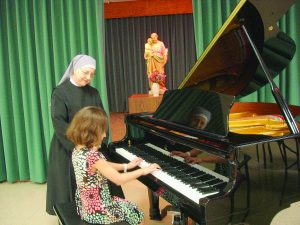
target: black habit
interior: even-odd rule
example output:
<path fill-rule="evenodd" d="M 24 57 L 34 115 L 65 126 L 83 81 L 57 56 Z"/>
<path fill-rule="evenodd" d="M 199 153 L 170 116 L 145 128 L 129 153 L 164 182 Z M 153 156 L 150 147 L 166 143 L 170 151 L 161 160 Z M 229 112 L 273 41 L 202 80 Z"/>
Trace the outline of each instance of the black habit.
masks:
<path fill-rule="evenodd" d="M 75 177 L 71 160 L 71 153 L 74 147 L 73 143 L 68 140 L 66 136 L 66 131 L 69 123 L 70 123 L 76 112 L 86 106 L 94 106 L 103 108 L 103 106 L 97 89 L 87 85 L 83 87 L 79 87 L 72 84 L 69 79 L 68 79 L 56 87 L 52 92 L 51 107 L 51 115 L 54 128 L 54 134 L 51 143 L 48 164 L 47 187 L 47 193 L 46 210 L 49 214 L 54 215 L 53 205 L 56 203 L 61 203 L 74 201 L 74 192 L 76 188 Z M 121 193 L 121 197 L 123 197 L 122 190 Z"/>

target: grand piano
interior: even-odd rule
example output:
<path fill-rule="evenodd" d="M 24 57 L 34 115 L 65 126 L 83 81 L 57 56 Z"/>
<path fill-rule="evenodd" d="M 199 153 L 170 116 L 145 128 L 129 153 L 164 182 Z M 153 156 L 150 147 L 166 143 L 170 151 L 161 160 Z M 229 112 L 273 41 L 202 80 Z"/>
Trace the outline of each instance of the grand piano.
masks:
<path fill-rule="evenodd" d="M 249 1 L 241 0 L 226 21 L 214 38 L 190 71 L 177 90 L 169 90 L 164 94 L 161 104 L 154 113 L 146 113 L 130 114 L 126 116 L 126 135 L 121 141 L 110 143 L 109 148 L 112 153 L 121 162 L 127 162 L 139 156 L 145 160 L 140 166 L 142 167 L 154 162 L 160 164 L 162 170 L 138 179 L 154 192 L 162 189 L 179 199 L 179 208 L 182 218 L 181 224 L 185 224 L 188 217 L 200 224 L 213 225 L 236 224 L 242 223 L 260 225 L 269 224 L 276 213 L 283 207 L 300 199 L 298 182 L 299 176 L 299 157 L 298 140 L 300 136 L 298 124 L 282 96 L 278 87 L 274 84 L 273 79 L 279 72 L 285 68 L 293 57 L 296 49 L 295 44 L 287 35 L 279 30 L 276 24 L 279 19 L 293 3 L 293 1 L 270 0 L 253 0 Z M 229 114 L 233 105 L 239 97 L 247 95 L 267 84 L 271 86 L 273 94 L 287 128 L 281 135 L 272 135 L 255 131 L 249 132 L 242 132 L 238 129 L 229 129 Z M 298 174 L 291 185 L 293 190 L 288 189 L 283 192 L 281 187 L 286 181 L 276 177 L 276 173 L 267 169 L 263 170 L 253 159 L 252 146 L 274 143 L 283 143 L 287 140 L 296 144 L 295 158 L 297 160 Z M 209 163 L 193 164 L 186 163 L 182 157 L 169 155 L 174 150 L 186 152 L 192 149 L 199 149 L 199 157 L 206 157 L 212 159 Z M 194 111 L 198 108 L 204 109 L 209 112 L 209 121 L 204 129 L 193 125 Z M 282 177 L 284 173 L 277 169 L 277 176 Z M 247 166 L 246 173 L 241 170 Z"/>

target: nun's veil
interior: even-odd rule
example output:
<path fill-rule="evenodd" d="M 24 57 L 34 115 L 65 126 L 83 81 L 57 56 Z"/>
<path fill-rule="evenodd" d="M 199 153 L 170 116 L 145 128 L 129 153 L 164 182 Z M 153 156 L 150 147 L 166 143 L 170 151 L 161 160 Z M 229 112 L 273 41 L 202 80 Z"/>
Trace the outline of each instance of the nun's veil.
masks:
<path fill-rule="evenodd" d="M 65 72 L 58 84 L 58 85 L 60 84 L 71 77 L 76 69 L 86 67 L 88 67 L 96 69 L 96 61 L 93 57 L 86 55 L 80 54 L 78 55 L 77 55 L 73 58 Z"/>
<path fill-rule="evenodd" d="M 202 116 L 206 117 L 207 121 L 209 122 L 211 118 L 211 112 L 204 108 L 199 106 L 197 106 L 192 112 L 192 117 Z"/>

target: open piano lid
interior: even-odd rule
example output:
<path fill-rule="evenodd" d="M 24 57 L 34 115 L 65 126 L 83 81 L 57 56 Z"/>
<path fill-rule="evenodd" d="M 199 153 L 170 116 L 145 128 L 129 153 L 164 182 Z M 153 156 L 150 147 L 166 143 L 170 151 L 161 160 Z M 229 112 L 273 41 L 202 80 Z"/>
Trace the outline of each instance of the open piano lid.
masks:
<path fill-rule="evenodd" d="M 279 30 L 276 24 L 279 19 L 287 10 L 292 5 L 293 1 L 273 0 L 270 8 L 270 0 L 265 0 L 247 1 L 241 0 L 222 27 L 198 60 L 179 87 L 179 90 L 167 91 L 159 107 L 151 117 L 152 119 L 162 121 L 166 124 L 173 130 L 196 137 L 205 137 L 209 140 L 217 140 L 239 146 L 246 145 L 251 142 L 256 142 L 272 138 L 264 135 L 244 135 L 245 139 L 239 135 L 229 132 L 228 118 L 230 110 L 236 96 L 244 96 L 254 91 L 268 83 L 268 80 L 263 72 L 258 60 L 242 27 L 244 25 L 268 67 L 273 78 L 283 69 L 285 68 L 293 57 L 295 52 L 295 43 L 285 34 Z M 199 106 L 210 112 L 210 120 L 204 129 L 196 128 L 192 125 L 192 120 L 194 116 L 194 112 Z"/>
<path fill-rule="evenodd" d="M 276 24 L 280 18 L 289 8 L 295 2 L 292 0 L 250 0 L 252 1 L 241 0 L 203 53 L 189 72 L 183 82 L 180 84 L 179 89 L 189 87 L 194 87 L 235 96 L 239 97 L 248 95 L 268 83 L 268 81 L 260 66 L 251 46 L 242 28 L 242 22 L 246 28 L 250 36 L 258 49 L 270 72 L 273 78 L 289 64 L 293 57 L 296 49 L 294 41 L 285 34 L 279 30 Z"/>

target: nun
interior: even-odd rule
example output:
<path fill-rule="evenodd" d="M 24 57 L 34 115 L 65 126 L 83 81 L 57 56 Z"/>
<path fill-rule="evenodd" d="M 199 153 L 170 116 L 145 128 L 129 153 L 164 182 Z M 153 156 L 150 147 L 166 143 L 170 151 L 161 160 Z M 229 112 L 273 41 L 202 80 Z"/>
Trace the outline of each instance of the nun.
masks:
<path fill-rule="evenodd" d="M 196 129 L 204 130 L 208 124 L 211 119 L 211 112 L 204 108 L 199 106 L 195 108 L 194 108 L 191 115 L 191 122 L 190 126 Z"/>
<path fill-rule="evenodd" d="M 79 54 L 75 56 L 70 63 L 64 74 L 59 82 L 57 87 L 53 89 L 51 100 L 51 116 L 54 129 L 54 134 L 51 143 L 49 155 L 47 177 L 47 185 L 46 208 L 47 213 L 51 215 L 55 215 L 53 208 L 54 204 L 74 201 L 74 196 L 76 188 L 75 177 L 71 160 L 71 154 L 75 146 L 66 138 L 66 131 L 69 124 L 76 112 L 87 106 L 94 106 L 103 108 L 99 93 L 97 89 L 93 88 L 90 84 L 95 74 L 96 68 L 96 60 L 91 56 Z M 124 197 L 122 190 L 116 186 L 117 190 L 115 195 L 122 197 Z"/>

